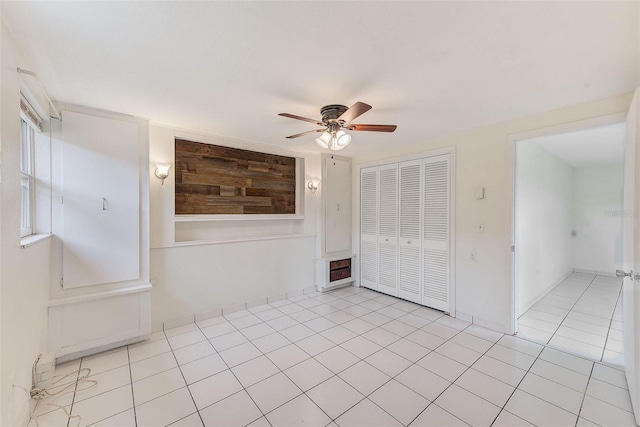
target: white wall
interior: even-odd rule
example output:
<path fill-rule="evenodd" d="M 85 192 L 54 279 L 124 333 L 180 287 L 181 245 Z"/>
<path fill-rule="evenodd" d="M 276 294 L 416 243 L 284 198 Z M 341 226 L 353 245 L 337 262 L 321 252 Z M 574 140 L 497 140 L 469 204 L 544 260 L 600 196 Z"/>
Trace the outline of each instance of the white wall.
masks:
<path fill-rule="evenodd" d="M 574 172 L 574 216 L 573 220 L 575 233 L 574 246 L 575 259 L 574 268 L 599 272 L 607 274 L 615 274 L 615 270 L 621 268 L 622 256 L 622 218 L 620 214 L 623 208 L 623 165 L 612 165 L 608 166 L 577 167 Z"/>
<path fill-rule="evenodd" d="M 512 327 L 510 310 L 511 298 L 511 275 L 512 257 L 510 249 L 512 236 L 512 175 L 512 136 L 525 132 L 611 114 L 626 112 L 630 103 L 632 93 L 582 104 L 464 132 L 430 141 L 420 141 L 399 151 L 393 141 L 402 138 L 401 126 L 395 134 L 389 134 L 389 149 L 354 158 L 353 179 L 353 195 L 359 194 L 359 165 L 370 162 L 420 153 L 432 149 L 447 147 L 457 147 L 456 196 L 456 311 L 472 316 L 474 320 L 499 330 L 508 331 Z M 358 197 L 354 197 L 353 210 L 354 249 L 358 249 L 359 211 Z M 476 200 L 474 194 L 476 186 L 485 186 L 487 196 L 482 200 Z M 478 222 L 484 222 L 485 233 L 477 233 L 475 227 Z M 470 259 L 469 254 L 472 250 L 478 253 L 476 262 Z"/>
<path fill-rule="evenodd" d="M 15 385 L 29 390 L 31 386 L 31 366 L 38 354 L 46 350 L 46 314 L 49 291 L 49 279 L 51 240 L 47 239 L 24 249 L 20 248 L 20 149 L 20 120 L 19 97 L 21 80 L 16 67 L 30 68 L 28 60 L 19 49 L 13 38 L 2 21 L 1 36 L 1 77 L 0 122 L 1 166 L 0 203 L 2 210 L 0 221 L 0 252 L 1 256 L 0 287 L 0 334 L 2 345 L 2 356 L 0 368 L 1 387 L 0 414 L 0 425 L 7 426 L 26 425 L 29 414 L 29 398 L 22 389 L 12 387 Z"/>
<path fill-rule="evenodd" d="M 535 144 L 525 140 L 518 142 L 516 156 L 516 178 L 515 201 L 516 233 L 516 270 L 518 289 L 518 310 L 522 313 L 568 275 L 574 269 L 574 243 L 572 238 L 574 203 L 574 169 L 562 160 Z"/>
<path fill-rule="evenodd" d="M 177 321 L 226 307 L 315 286 L 314 261 L 316 254 L 316 219 L 319 211 L 322 186 L 313 196 L 305 187 L 307 180 L 320 177 L 320 155 L 292 152 L 254 143 L 159 126 L 150 126 L 150 145 L 151 279 L 154 288 L 152 292 L 152 324 L 156 329 L 164 322 Z M 163 186 L 153 174 L 155 163 L 174 163 L 174 137 L 180 137 L 195 141 L 304 158 L 304 175 L 298 184 L 303 185 L 304 219 L 251 219 L 174 223 L 174 173 L 173 168 Z"/>

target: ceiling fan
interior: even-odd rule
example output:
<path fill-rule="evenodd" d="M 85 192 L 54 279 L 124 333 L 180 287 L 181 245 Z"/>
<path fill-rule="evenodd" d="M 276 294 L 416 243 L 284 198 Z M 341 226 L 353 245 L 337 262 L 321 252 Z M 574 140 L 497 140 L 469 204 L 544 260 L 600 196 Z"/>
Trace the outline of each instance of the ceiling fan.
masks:
<path fill-rule="evenodd" d="M 322 128 L 291 135 L 285 138 L 290 139 L 313 133 L 324 132 L 315 140 L 321 147 L 333 150 L 340 150 L 347 146 L 351 141 L 351 136 L 343 130 L 358 131 L 387 132 L 394 132 L 398 126 L 394 125 L 352 124 L 351 121 L 368 111 L 373 107 L 362 102 L 356 102 L 352 107 L 348 108 L 343 105 L 333 104 L 322 107 L 320 111 L 322 118 L 320 121 L 287 113 L 280 113 L 277 115 L 281 116 L 313 123 L 322 127 Z"/>

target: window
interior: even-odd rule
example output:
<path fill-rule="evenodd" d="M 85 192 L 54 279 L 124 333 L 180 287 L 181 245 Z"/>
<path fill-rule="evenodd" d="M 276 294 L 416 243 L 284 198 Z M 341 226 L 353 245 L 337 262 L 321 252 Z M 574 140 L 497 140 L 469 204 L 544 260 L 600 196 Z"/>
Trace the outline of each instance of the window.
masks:
<path fill-rule="evenodd" d="M 34 163 L 34 145 L 35 135 L 34 128 L 28 124 L 25 120 L 21 119 L 21 200 L 21 237 L 25 237 L 34 233 L 34 212 L 35 186 Z"/>

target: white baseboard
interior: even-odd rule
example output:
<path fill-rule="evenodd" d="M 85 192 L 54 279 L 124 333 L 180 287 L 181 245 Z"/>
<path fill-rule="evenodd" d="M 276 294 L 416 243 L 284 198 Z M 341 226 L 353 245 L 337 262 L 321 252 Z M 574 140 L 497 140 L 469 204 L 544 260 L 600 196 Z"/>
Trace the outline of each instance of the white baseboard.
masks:
<path fill-rule="evenodd" d="M 255 307 L 264 304 L 270 303 L 311 293 L 318 291 L 316 286 L 311 286 L 305 288 L 299 289 L 282 294 L 278 294 L 271 296 L 233 305 L 226 307 L 192 315 L 170 320 L 156 326 L 154 329 L 163 330 L 174 328 L 187 324 L 212 318 Z"/>
<path fill-rule="evenodd" d="M 477 317 L 473 317 L 473 324 L 498 332 L 502 333 L 506 333 L 505 325 L 502 323 L 486 320 Z"/>
<path fill-rule="evenodd" d="M 455 318 L 472 323 L 472 324 L 491 330 L 501 333 L 505 333 L 505 329 L 504 324 L 498 322 L 490 321 L 465 313 L 458 312 L 457 310 Z"/>
<path fill-rule="evenodd" d="M 191 316 L 187 316 L 180 318 L 171 320 L 171 321 L 164 322 L 163 326 L 163 330 L 170 329 L 186 325 L 194 322 L 195 318 L 192 314 Z"/>
<path fill-rule="evenodd" d="M 473 323 L 473 316 L 468 314 L 457 311 L 456 314 L 456 316 L 450 316 L 461 320 Z"/>
<path fill-rule="evenodd" d="M 608 277 L 616 278 L 616 277 L 615 273 L 606 271 L 608 272 L 594 270 L 580 269 L 574 269 L 573 271 L 577 273 L 587 274 L 603 276 Z"/>
<path fill-rule="evenodd" d="M 55 364 L 57 365 L 87 356 L 99 353 L 120 347 L 139 342 L 143 341 L 148 339 L 148 335 L 142 335 L 144 336 L 135 337 L 113 343 L 108 344 L 94 348 L 64 355 L 60 357 L 56 358 Z"/>

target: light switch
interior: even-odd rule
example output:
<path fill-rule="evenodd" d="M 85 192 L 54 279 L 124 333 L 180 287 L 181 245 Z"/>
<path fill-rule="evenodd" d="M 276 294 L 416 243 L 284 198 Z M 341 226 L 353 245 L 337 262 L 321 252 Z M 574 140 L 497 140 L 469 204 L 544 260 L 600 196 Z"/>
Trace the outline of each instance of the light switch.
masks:
<path fill-rule="evenodd" d="M 484 199 L 485 195 L 485 188 L 481 186 L 480 186 L 476 188 L 475 193 L 475 198 L 478 200 Z"/>

